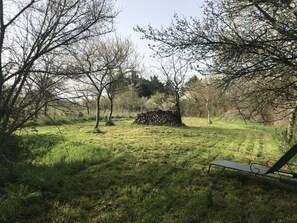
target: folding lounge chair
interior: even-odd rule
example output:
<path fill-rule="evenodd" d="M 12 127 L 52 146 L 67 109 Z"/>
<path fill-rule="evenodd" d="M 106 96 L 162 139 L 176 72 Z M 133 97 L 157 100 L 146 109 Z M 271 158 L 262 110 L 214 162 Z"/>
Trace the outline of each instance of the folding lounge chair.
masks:
<path fill-rule="evenodd" d="M 220 167 L 225 169 L 226 168 L 249 173 L 259 175 L 266 176 L 269 174 L 277 174 L 281 177 L 283 173 L 286 176 L 290 175 L 294 177 L 294 178 L 297 177 L 297 174 L 292 171 L 289 163 L 288 162 L 297 152 L 297 144 L 296 144 L 290 148 L 282 157 L 271 166 L 266 166 L 258 165 L 253 163 L 251 164 L 247 164 L 230 161 L 224 160 L 218 160 L 210 162 L 208 172 L 209 172 L 211 167 L 213 166 Z M 285 166 L 286 165 L 288 166 L 288 170 L 281 170 L 281 168 Z"/>

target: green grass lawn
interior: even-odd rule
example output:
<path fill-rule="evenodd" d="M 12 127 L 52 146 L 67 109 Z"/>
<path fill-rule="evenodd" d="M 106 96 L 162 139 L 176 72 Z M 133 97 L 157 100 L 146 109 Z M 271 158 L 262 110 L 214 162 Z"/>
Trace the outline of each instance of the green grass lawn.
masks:
<path fill-rule="evenodd" d="M 38 133 L 22 132 L 32 153 L 33 161 L 18 165 L 3 178 L 8 180 L 5 187 L 1 188 L 0 205 L 0 222 L 166 222 L 170 223 L 191 222 L 297 222 L 297 186 L 284 185 L 276 180 L 230 171 L 223 172 L 219 169 L 213 168 L 209 175 L 207 171 L 209 162 L 215 159 L 226 159 L 243 162 L 255 162 L 264 164 L 268 160 L 275 160 L 283 153 L 273 128 L 251 124 L 247 125 L 239 122 L 228 122 L 221 120 L 214 120 L 214 124 L 208 125 L 206 119 L 184 118 L 187 127 L 178 128 L 174 127 L 148 126 L 133 125 L 131 120 L 115 120 L 115 126 L 100 126 L 102 133 L 96 134 L 92 131 L 93 122 L 71 124 L 57 127 L 53 126 L 38 127 Z"/>

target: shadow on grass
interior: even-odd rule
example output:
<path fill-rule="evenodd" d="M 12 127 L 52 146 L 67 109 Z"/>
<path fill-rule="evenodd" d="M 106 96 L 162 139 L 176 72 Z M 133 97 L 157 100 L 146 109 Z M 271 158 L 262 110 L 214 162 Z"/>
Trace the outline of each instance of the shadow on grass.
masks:
<path fill-rule="evenodd" d="M 289 187 L 267 179 L 229 172 L 222 174 L 216 171 L 208 175 L 205 166 L 181 166 L 166 160 L 150 162 L 144 159 L 140 159 L 133 155 L 126 154 L 119 157 L 111 157 L 96 163 L 81 162 L 63 163 L 51 166 L 25 166 L 15 169 L 15 177 L 22 193 L 18 196 L 23 197 L 16 206 L 13 215 L 6 215 L 6 222 L 201 222 L 201 218 L 205 222 L 269 222 L 281 220 L 288 222 L 294 222 L 297 218 L 296 207 L 297 192 Z M 9 191 L 13 199 L 13 190 Z M 5 205 L 5 199 L 1 204 Z"/>
<path fill-rule="evenodd" d="M 0 222 L 35 222 L 35 218 L 38 223 L 40 215 L 46 215 L 52 208 L 50 200 L 59 198 L 60 193 L 64 193 L 64 188 L 69 186 L 69 183 L 71 187 L 72 178 L 76 174 L 93 165 L 107 161 L 103 159 L 99 161 L 90 160 L 67 163 L 62 162 L 54 165 L 37 165 L 21 163 L 15 165 L 10 169 L 0 168 L 0 179 L 2 180 L 2 184 L 0 188 Z M 40 222 L 51 222 L 51 218 L 44 221 Z"/>
<path fill-rule="evenodd" d="M 52 134 L 27 134 L 29 135 L 24 135 L 22 136 L 24 147 L 28 148 L 28 152 L 29 150 L 31 153 L 31 157 L 28 158 L 35 158 L 39 156 L 43 156 L 51 150 L 51 148 L 64 141 L 64 139 L 62 135 Z"/>

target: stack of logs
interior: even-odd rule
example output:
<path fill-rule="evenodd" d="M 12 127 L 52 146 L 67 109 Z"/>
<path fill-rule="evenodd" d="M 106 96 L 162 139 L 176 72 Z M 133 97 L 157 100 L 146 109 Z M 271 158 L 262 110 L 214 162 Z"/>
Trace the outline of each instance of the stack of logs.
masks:
<path fill-rule="evenodd" d="M 177 112 L 171 111 L 166 111 L 158 110 L 156 111 L 151 111 L 144 113 L 142 113 L 138 114 L 134 122 L 135 124 L 152 125 L 158 125 L 175 126 L 179 126 L 181 125 L 179 116 L 178 116 Z"/>

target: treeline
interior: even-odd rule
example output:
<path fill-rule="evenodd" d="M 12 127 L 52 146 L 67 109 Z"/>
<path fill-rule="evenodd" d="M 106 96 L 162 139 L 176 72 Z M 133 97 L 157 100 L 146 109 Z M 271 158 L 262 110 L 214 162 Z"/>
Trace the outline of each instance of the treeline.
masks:
<path fill-rule="evenodd" d="M 195 75 L 185 81 L 181 91 L 181 115 L 183 116 L 208 118 L 210 124 L 212 117 L 239 118 L 267 124 L 274 124 L 278 126 L 286 126 L 288 123 L 288 119 L 282 119 L 278 122 L 278 117 L 284 115 L 283 113 L 277 113 L 268 109 L 252 117 L 253 107 L 257 105 L 256 97 L 253 101 L 242 100 L 246 97 L 244 92 L 234 87 L 226 89 L 222 86 L 220 77 L 199 77 Z M 155 110 L 176 110 L 173 85 L 168 81 L 161 81 L 159 77 L 155 75 L 151 77 L 146 78 L 134 72 L 130 76 L 122 77 L 119 82 L 113 85 L 113 115 L 119 116 L 134 117 L 138 113 Z M 48 116 L 54 118 L 58 116 L 81 117 L 95 117 L 97 104 L 96 94 L 90 89 L 83 88 L 77 91 L 77 96 L 73 100 L 57 98 L 48 102 L 47 105 L 36 113 L 35 118 Z M 111 107 L 110 99 L 105 90 L 100 100 L 101 117 L 112 118 L 110 115 Z"/>
<path fill-rule="evenodd" d="M 266 110 L 256 116 L 251 117 L 253 106 L 252 101 L 238 100 L 245 97 L 244 93 L 233 87 L 227 90 L 222 86 L 220 77 L 199 77 L 195 75 L 185 81 L 182 87 L 181 94 L 181 110 L 182 116 L 199 117 L 208 118 L 208 122 L 211 123 L 211 117 L 241 118 L 262 123 L 282 125 L 283 126 L 289 124 L 285 119 L 281 122 L 270 122 L 266 120 L 278 120 L 278 114 Z M 129 77 L 123 78 L 117 85 L 115 89 L 113 109 L 116 115 L 135 117 L 136 113 L 154 110 L 176 110 L 173 86 L 168 81 L 162 82 L 157 75 L 147 78 L 134 74 Z M 52 106 L 53 110 L 56 114 L 74 116 L 85 115 L 94 116 L 96 108 L 96 97 L 90 94 L 84 93 L 85 97 L 80 98 L 76 103 L 60 103 L 58 107 Z M 108 116 L 110 111 L 110 102 L 108 97 L 105 93 L 100 100 L 102 112 L 102 116 Z"/>

